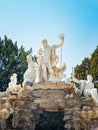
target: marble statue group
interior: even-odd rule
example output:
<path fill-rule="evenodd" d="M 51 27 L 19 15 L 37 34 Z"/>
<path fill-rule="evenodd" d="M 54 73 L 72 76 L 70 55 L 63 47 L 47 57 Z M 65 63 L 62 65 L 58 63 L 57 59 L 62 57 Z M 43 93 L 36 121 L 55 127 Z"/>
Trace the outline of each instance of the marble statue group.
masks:
<path fill-rule="evenodd" d="M 49 44 L 48 46 L 48 41 L 46 39 L 42 40 L 42 48 L 40 48 L 37 52 L 36 57 L 37 55 L 37 63 L 36 63 L 32 61 L 32 57 L 33 56 L 29 55 L 27 57 L 28 68 L 24 74 L 24 79 L 23 86 L 24 86 L 28 83 L 34 84 L 37 83 L 50 81 L 55 82 L 63 80 L 66 76 L 64 73 L 64 72 L 66 69 L 66 64 L 64 63 L 59 67 L 57 67 L 58 61 L 59 61 L 59 57 L 56 53 L 56 49 L 62 47 L 64 43 L 64 35 L 61 34 L 59 37 L 61 41 L 59 44 L 50 46 Z"/>
<path fill-rule="evenodd" d="M 59 68 L 57 65 L 59 61 L 59 57 L 56 53 L 56 49 L 61 48 L 63 46 L 64 42 L 64 36 L 63 34 L 59 35 L 60 43 L 55 45 L 49 45 L 47 40 L 46 39 L 42 40 L 42 48 L 39 49 L 36 54 L 37 58 L 37 62 L 34 62 L 31 55 L 27 55 L 27 59 L 28 67 L 23 76 L 24 82 L 23 80 L 23 84 L 22 82 L 23 87 L 30 85 L 28 86 L 33 86 L 34 84 L 47 82 L 51 82 L 55 83 L 61 81 L 59 82 L 64 82 L 66 84 L 70 84 L 72 82 L 78 83 L 80 86 L 80 94 L 86 96 L 84 97 L 88 97 L 91 96 L 93 100 L 97 103 L 98 103 L 98 95 L 97 90 L 98 89 L 94 88 L 94 83 L 92 82 L 93 78 L 91 75 L 87 75 L 87 80 L 79 80 L 74 77 L 74 75 L 73 74 L 71 78 L 67 78 L 64 72 L 65 72 L 66 68 L 66 64 L 64 62 Z M 9 82 L 8 90 L 11 90 L 15 92 L 21 88 L 19 87 L 21 86 L 17 85 L 17 74 L 13 74 L 10 79 L 10 84 Z"/>
<path fill-rule="evenodd" d="M 89 98 L 90 95 L 92 99 L 98 104 L 98 97 L 97 88 L 94 88 L 94 83 L 92 82 L 93 78 L 91 75 L 87 75 L 87 80 L 79 80 L 74 77 L 74 74 L 72 77 L 72 80 L 76 83 L 80 84 L 80 94 L 88 98 Z"/>

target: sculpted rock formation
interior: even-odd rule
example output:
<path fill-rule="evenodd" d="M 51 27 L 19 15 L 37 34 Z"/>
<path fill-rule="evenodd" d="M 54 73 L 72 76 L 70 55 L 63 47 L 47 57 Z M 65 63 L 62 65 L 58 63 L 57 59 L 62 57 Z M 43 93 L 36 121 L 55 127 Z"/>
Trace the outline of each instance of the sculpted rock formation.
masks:
<path fill-rule="evenodd" d="M 1 96 L 0 101 L 0 129 L 3 130 L 34 130 L 36 126 L 38 123 L 40 115 L 45 111 L 50 112 L 55 112 L 60 111 L 64 112 L 64 116 L 63 120 L 65 121 L 65 128 L 69 129 L 82 130 L 91 130 L 97 126 L 98 122 L 98 106 L 97 106 L 92 98 L 87 99 L 85 98 L 81 98 L 79 90 L 78 92 L 75 92 L 74 84 L 73 83 L 66 85 L 64 83 L 60 82 L 56 83 L 47 82 L 45 83 L 37 84 L 32 87 L 27 87 L 21 88 L 21 90 L 16 94 L 6 95 L 4 98 L 4 95 Z"/>

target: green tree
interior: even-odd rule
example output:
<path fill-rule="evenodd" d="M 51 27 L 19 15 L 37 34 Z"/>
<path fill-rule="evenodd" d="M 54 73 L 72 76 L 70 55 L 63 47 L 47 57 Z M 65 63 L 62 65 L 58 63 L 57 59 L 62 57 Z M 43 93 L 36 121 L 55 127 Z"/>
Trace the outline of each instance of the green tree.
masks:
<path fill-rule="evenodd" d="M 96 87 L 98 88 L 98 45 L 97 47 L 93 53 L 91 55 L 90 64 L 90 68 L 89 73 L 93 76 Z"/>
<path fill-rule="evenodd" d="M 28 50 L 30 51 L 25 51 L 24 47 L 22 45 L 20 49 L 18 49 L 17 42 L 13 43 L 11 39 L 8 39 L 5 35 L 3 41 L 0 37 L 0 91 L 5 91 L 8 86 L 9 80 L 10 82 L 10 77 L 13 73 L 17 73 L 18 83 L 20 83 L 21 84 L 23 80 L 23 74 L 25 71 L 27 67 L 26 56 L 32 52 L 32 49 Z"/>
<path fill-rule="evenodd" d="M 76 78 L 81 79 L 86 79 L 87 75 L 88 74 L 89 74 L 90 61 L 88 57 L 86 59 L 85 57 L 81 64 L 76 66 L 75 69 L 75 74 Z"/>
<path fill-rule="evenodd" d="M 75 74 L 76 78 L 81 79 L 86 79 L 87 75 L 88 74 L 92 75 L 94 79 L 93 80 L 95 84 L 95 85 L 98 89 L 98 45 L 97 47 L 91 55 L 91 58 L 84 58 L 84 59 L 81 64 L 76 66 L 75 69 Z"/>

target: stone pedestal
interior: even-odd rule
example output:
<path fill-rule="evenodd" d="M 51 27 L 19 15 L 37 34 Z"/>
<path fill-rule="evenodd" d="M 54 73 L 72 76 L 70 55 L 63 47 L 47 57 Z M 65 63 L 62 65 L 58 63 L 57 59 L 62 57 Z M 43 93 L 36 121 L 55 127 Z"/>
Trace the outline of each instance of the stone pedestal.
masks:
<path fill-rule="evenodd" d="M 81 98 L 79 93 L 75 93 L 74 86 L 73 84 L 69 84 L 67 85 L 61 82 L 56 83 L 46 82 L 47 83 L 36 84 L 35 86 L 22 88 L 17 94 L 9 95 L 7 98 L 1 97 L 0 102 L 0 109 L 1 111 L 6 108 L 6 112 L 4 113 L 0 113 L 0 129 L 3 130 L 35 130 L 35 127 L 39 120 L 40 116 L 44 111 L 51 112 L 56 112 L 60 111 L 64 112 L 64 116 L 63 120 L 66 122 L 65 127 L 70 130 L 70 129 L 81 130 L 90 130 L 96 127 L 98 123 L 98 106 L 94 103 L 92 99 L 89 99 Z M 2 118 L 2 114 L 5 114 L 4 118 L 3 116 Z"/>

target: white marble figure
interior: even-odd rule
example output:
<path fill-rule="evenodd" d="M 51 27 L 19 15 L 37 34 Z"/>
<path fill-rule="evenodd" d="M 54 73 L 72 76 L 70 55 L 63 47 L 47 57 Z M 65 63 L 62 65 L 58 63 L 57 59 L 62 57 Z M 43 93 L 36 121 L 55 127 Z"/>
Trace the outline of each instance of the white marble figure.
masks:
<path fill-rule="evenodd" d="M 49 81 L 51 81 L 55 83 L 56 82 L 60 81 L 66 77 L 67 76 L 63 73 L 66 69 L 66 64 L 64 62 L 61 67 L 52 66 L 51 69 L 51 73 Z"/>
<path fill-rule="evenodd" d="M 77 83 L 80 84 L 80 92 L 81 96 L 83 93 L 85 97 L 87 97 L 91 96 L 94 101 L 98 104 L 98 95 L 97 90 L 98 89 L 94 88 L 94 83 L 92 82 L 93 78 L 91 75 L 87 75 L 87 80 L 79 80 L 74 77 L 74 75 L 72 75 L 72 80 Z"/>
<path fill-rule="evenodd" d="M 56 65 L 57 64 L 59 59 L 58 55 L 56 55 L 56 49 L 61 47 L 63 45 L 64 41 L 64 35 L 60 35 L 59 38 L 61 39 L 61 43 L 57 45 L 55 45 L 49 46 L 47 41 L 45 38 L 42 42 L 42 48 L 39 49 L 37 53 L 37 61 L 39 65 L 40 63 L 42 70 L 42 72 L 41 72 L 43 79 L 43 81 L 48 81 L 50 76 L 51 71 L 51 67 L 54 65 L 55 67 Z"/>
<path fill-rule="evenodd" d="M 66 64 L 64 62 L 61 67 L 52 66 L 51 71 L 51 73 L 49 81 L 52 81 L 54 83 L 60 81 L 62 81 L 66 84 L 70 83 L 70 79 L 66 77 L 66 74 L 65 76 L 64 72 L 66 69 Z"/>
<path fill-rule="evenodd" d="M 13 92 L 17 92 L 16 85 L 17 87 L 17 74 L 15 72 L 10 78 L 10 82 L 9 83 L 7 91 L 8 90 L 9 90 Z"/>
<path fill-rule="evenodd" d="M 36 74 L 35 83 L 41 83 L 43 80 L 42 74 L 42 70 L 41 63 L 40 65 L 36 65 L 35 71 L 36 69 Z"/>
<path fill-rule="evenodd" d="M 35 83 L 36 73 L 35 66 L 36 68 L 36 62 L 35 64 L 32 60 L 32 56 L 31 55 L 27 55 L 27 59 L 28 67 L 24 74 L 23 79 L 24 77 L 23 86 L 24 86 L 28 83 L 34 84 Z"/>

